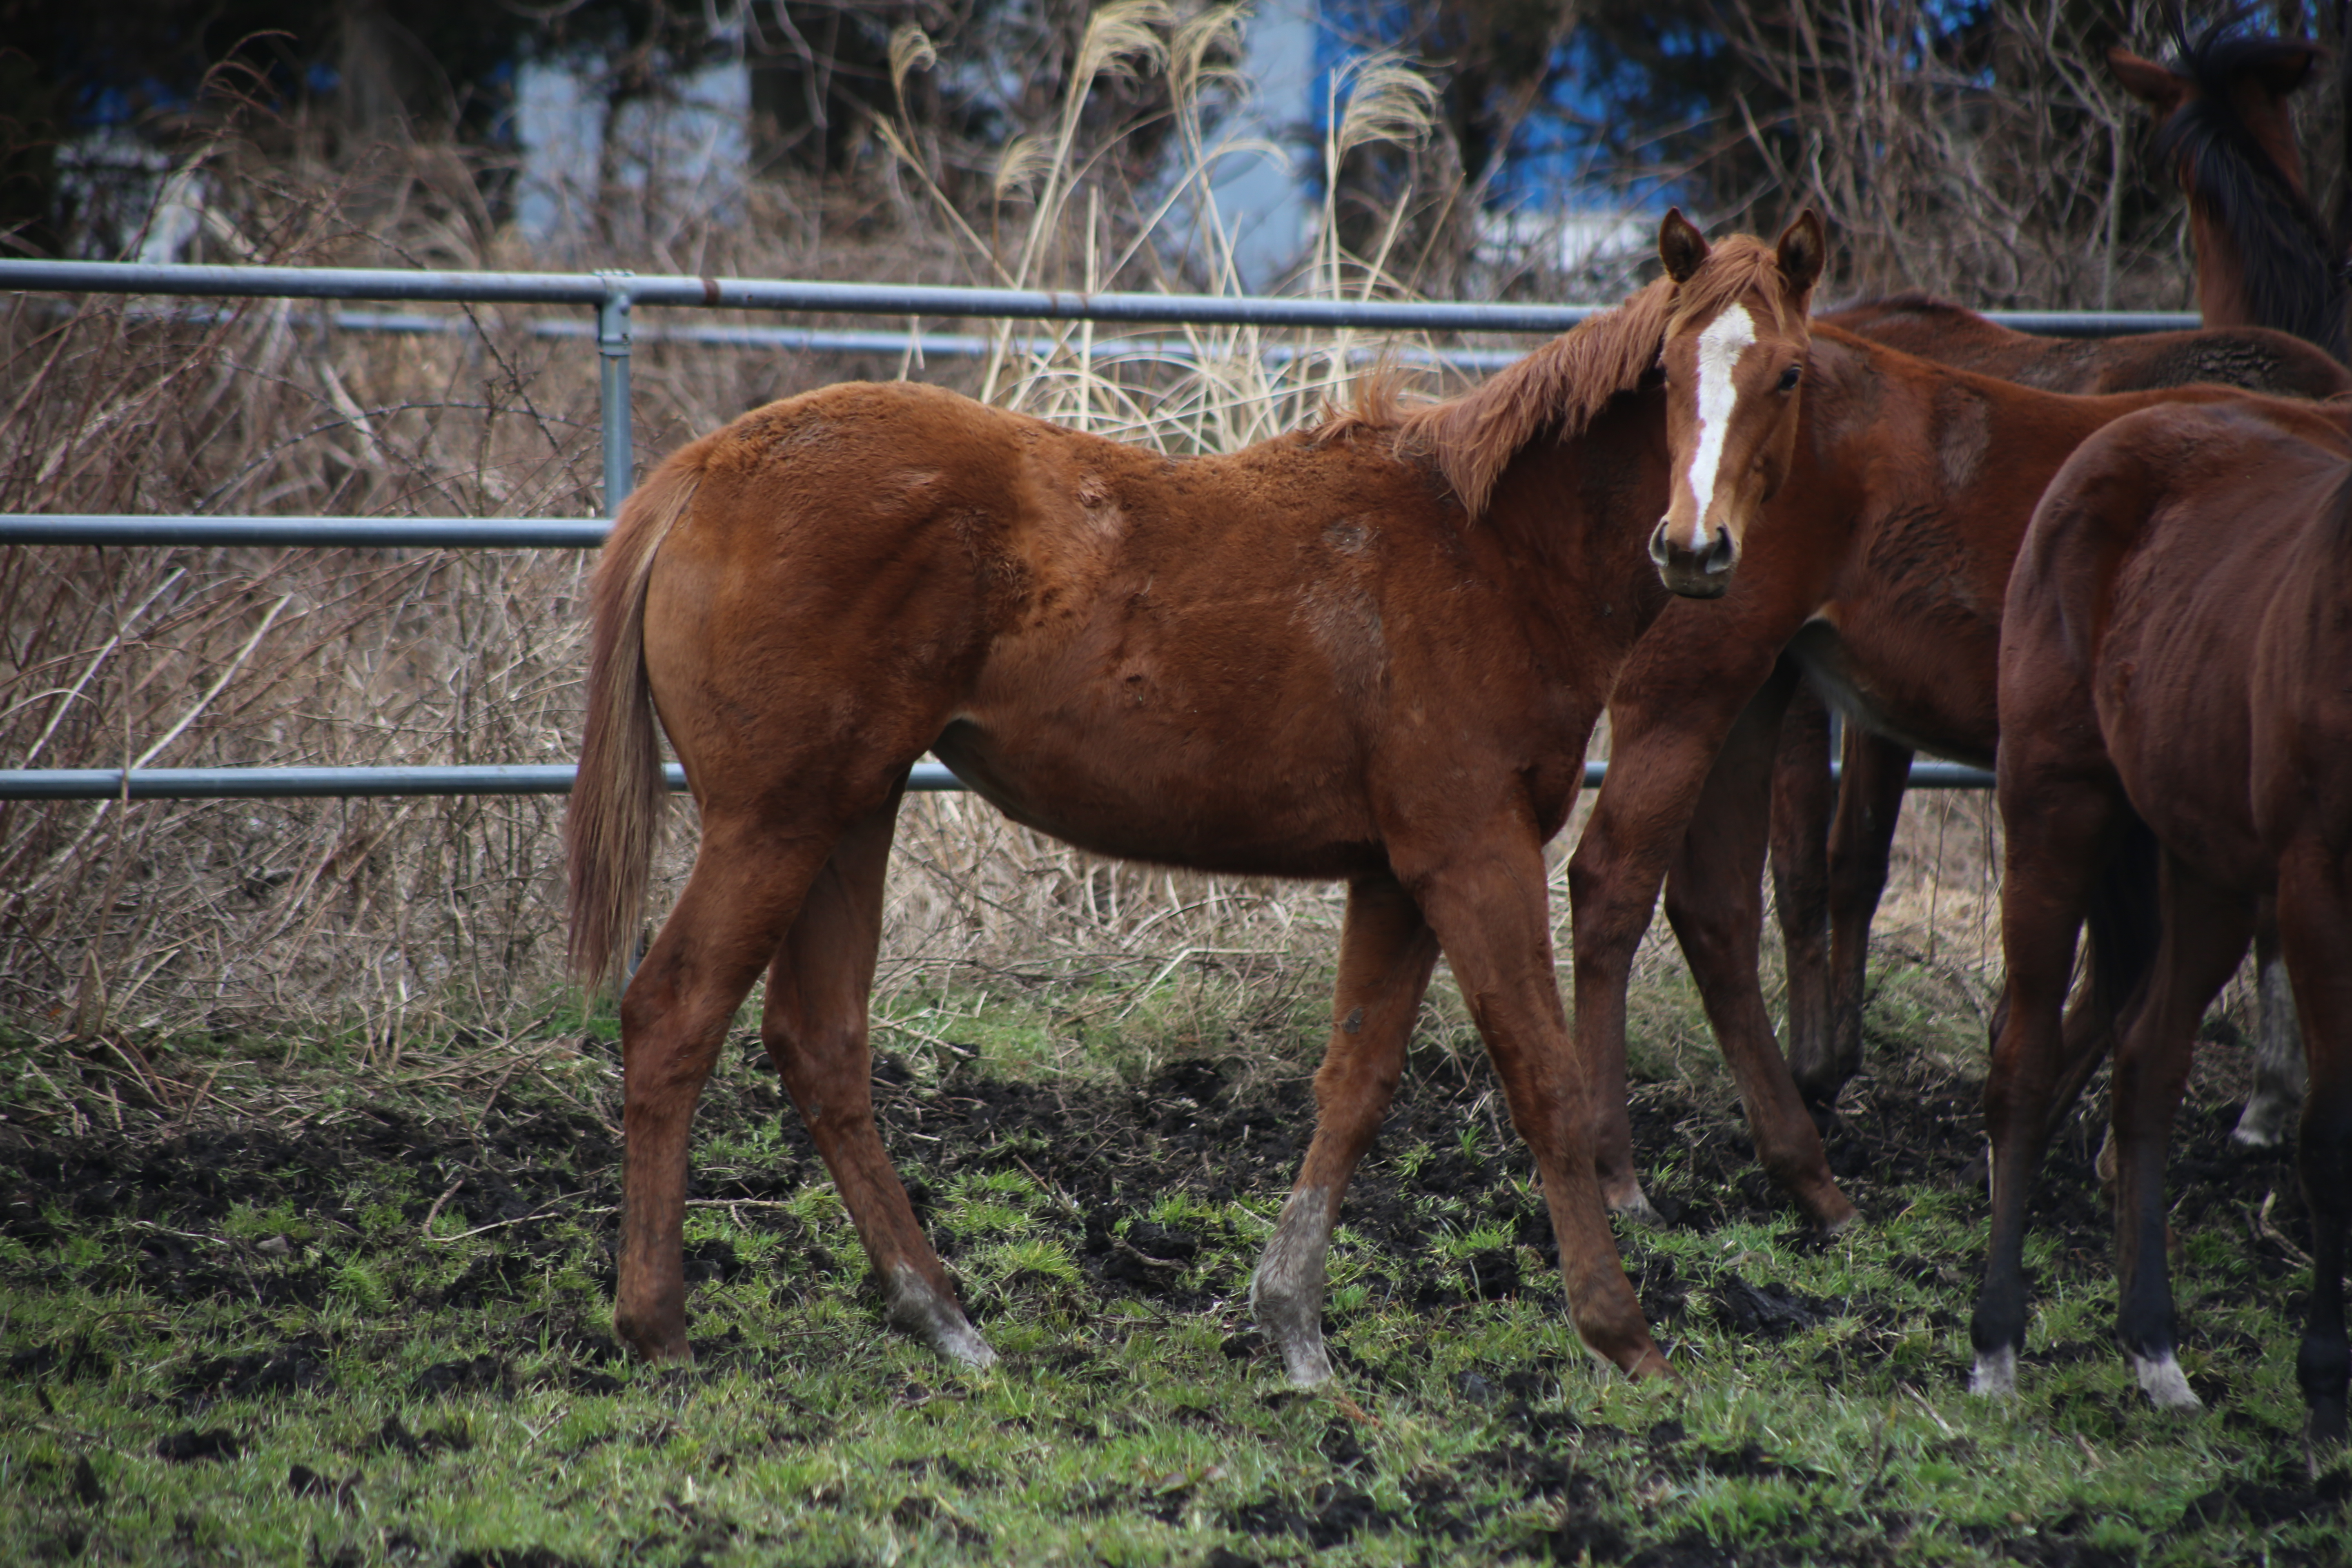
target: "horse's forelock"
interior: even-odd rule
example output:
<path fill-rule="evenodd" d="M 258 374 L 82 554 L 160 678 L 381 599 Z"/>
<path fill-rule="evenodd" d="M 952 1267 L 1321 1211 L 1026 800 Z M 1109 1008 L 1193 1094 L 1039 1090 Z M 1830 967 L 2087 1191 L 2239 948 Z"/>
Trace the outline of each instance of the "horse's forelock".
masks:
<path fill-rule="evenodd" d="M 1519 451 L 1549 430 L 1566 437 L 1579 434 L 1618 393 L 1633 389 L 1655 363 L 1674 293 L 1674 284 L 1663 279 L 1629 298 L 1619 309 L 1594 316 L 1456 398 L 1414 410 L 1396 422 L 1399 450 L 1427 454 L 1471 517 L 1482 514 L 1504 469 Z"/>
<path fill-rule="evenodd" d="M 1751 236 L 1733 235 L 1717 242 L 1698 271 L 1682 284 L 1674 298 L 1672 310 L 1664 325 L 1664 335 L 1671 336 L 1687 331 L 1696 323 L 1704 322 L 1751 292 L 1761 293 L 1769 303 L 1775 331 L 1786 331 L 1789 299 L 1775 247 Z"/>

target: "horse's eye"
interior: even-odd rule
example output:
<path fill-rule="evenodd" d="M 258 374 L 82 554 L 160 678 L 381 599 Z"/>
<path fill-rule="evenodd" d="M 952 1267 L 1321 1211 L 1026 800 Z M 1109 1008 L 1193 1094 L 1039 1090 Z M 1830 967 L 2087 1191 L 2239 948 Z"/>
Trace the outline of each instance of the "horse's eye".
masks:
<path fill-rule="evenodd" d="M 1782 393 L 1790 392 L 1797 386 L 1801 378 L 1801 371 L 1799 366 L 1792 364 L 1784 369 L 1777 384 L 1777 390 Z"/>

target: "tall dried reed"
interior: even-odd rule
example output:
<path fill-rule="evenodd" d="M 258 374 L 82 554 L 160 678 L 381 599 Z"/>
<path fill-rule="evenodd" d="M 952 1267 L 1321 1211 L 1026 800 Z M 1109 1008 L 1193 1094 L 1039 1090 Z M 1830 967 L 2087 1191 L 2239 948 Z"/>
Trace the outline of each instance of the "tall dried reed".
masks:
<path fill-rule="evenodd" d="M 565 1010 L 555 798 L 0 805 L 0 1027 L 104 1042 L 293 1027 L 350 1036 L 387 1061 L 424 1039 L 510 1030 Z M 448 268 L 621 265 L 646 271 L 1244 292 L 1217 174 L 1268 148 L 1233 130 L 1247 85 L 1233 70 L 1243 13 L 1127 0 L 1094 13 L 1065 102 L 1039 131 L 1005 147 L 985 211 L 959 206 L 929 174 L 940 163 L 911 118 L 875 127 L 880 157 L 846 181 L 761 180 L 715 211 L 706 191 L 609 190 L 580 228 L 536 249 L 473 197 L 481 172 L 453 148 L 394 148 L 343 166 L 225 139 L 203 153 L 209 253 L 228 259 Z M 0 549 L 0 758 L 12 766 L 564 762 L 575 745 L 582 561 L 559 552 L 42 549 Z M 531 310 L 467 309 L 441 336 L 341 332 L 317 306 L 17 297 L 0 306 L 0 508 L 26 511 L 588 515 L 599 506 L 593 350 L 534 333 Z M 1010 825 L 970 796 L 915 797 L 902 815 L 882 972 L 885 991 L 929 995 L 949 981 L 1080 981 L 1086 1015 L 1121 1016 L 1173 984 L 1203 1032 L 1315 1004 L 1304 978 L 1328 963 L 1339 910 L 1336 892 L 1098 862 Z M 1048 417 L 1178 453 L 1233 448 L 1308 419 L 1362 370 L 1362 335 L 1202 327 L 1136 332 L 1070 324 L 998 331 L 985 359 L 924 363 L 917 348 L 863 359 L 641 343 L 635 360 L 638 449 L 652 455 L 768 400 L 845 376 L 922 375 Z M 1995 847 L 1984 801 L 1915 805 L 1899 850 L 1891 939 L 1975 995 L 1998 956 L 1988 908 Z M 1384 57 L 1353 65 L 1334 82 L 1325 166 L 1360 145 L 1433 135 L 1433 90 L 1409 62 Z M 1097 83 L 1126 74 L 1165 78 L 1177 156 L 1148 187 L 1124 184 L 1117 115 L 1089 110 Z M 1393 226 L 1350 254 L 1329 189 L 1301 288 L 1349 299 L 1396 290 Z M 898 83 L 935 63 L 929 39 L 904 30 L 890 53 Z M 692 844 L 675 832 L 656 889 L 674 892 Z M 1675 1042 L 1704 1036 L 1685 1005 L 1652 1020 Z M 1967 148 L 1946 138 L 1914 150 L 1966 172 Z M 1901 215 L 1862 216 L 1871 234 L 1895 233 Z M 1675 967 L 1670 943 L 1652 943 L 1649 971 Z M 1501 268 L 1523 289 L 1526 258 Z"/>
<path fill-rule="evenodd" d="M 557 798 L 0 805 L 0 1022 L 42 1036 L 136 1038 L 298 1026 L 354 1034 L 371 1053 L 562 1006 Z M 581 561 L 562 552 L 38 549 L 0 552 L 0 755 L 16 766 L 560 762 L 575 745 Z M 443 335 L 344 332 L 316 305 L 16 298 L 0 311 L 0 505 L 12 511 L 588 516 L 599 503 L 593 350 L 532 332 L 533 311 L 467 309 Z M 1219 130 L 1238 92 L 1234 10 L 1179 18 L 1152 0 L 1097 11 L 1050 138 L 1008 151 L 988 232 L 929 186 L 915 126 L 883 127 L 896 166 L 849 186 L 755 185 L 732 226 L 684 213 L 695 193 L 613 193 L 582 248 L 641 269 L 1150 289 L 1167 280 L 1174 227 L 1210 245 L 1213 287 L 1241 292 L 1210 177 L 1249 148 Z M 972 799 L 934 795 L 904 813 L 886 952 L 885 984 L 924 984 L 945 969 L 1093 974 L 1130 991 L 1171 976 L 1321 962 L 1336 908 L 1328 894 L 1099 863 L 1009 826 Z M 635 363 L 639 446 L 652 453 L 767 400 L 846 375 L 920 374 L 1055 418 L 1178 452 L 1227 448 L 1294 425 L 1344 387 L 1350 345 L 1329 338 L 1224 329 L 1116 335 L 1081 325 L 1000 336 L 988 360 L 923 365 L 916 356 L 773 355 L 641 342 Z M 389 150 L 359 171 L 277 163 L 227 141 L 206 151 L 214 252 L 253 260 L 513 268 L 541 260 L 518 236 L 447 196 L 450 150 Z M 1097 79 L 1122 71 L 1167 77 L 1185 153 L 1162 189 L 1119 189 L 1104 172 L 1121 124 L 1096 127 L 1084 110 Z M 1401 69 L 1345 105 L 1343 135 L 1423 135 Z M 1379 268 L 1325 247 L 1318 276 L 1358 296 L 1380 288 Z M 929 57 L 911 30 L 892 54 L 902 78 Z M 674 888 L 692 839 L 678 833 L 660 871 Z"/>

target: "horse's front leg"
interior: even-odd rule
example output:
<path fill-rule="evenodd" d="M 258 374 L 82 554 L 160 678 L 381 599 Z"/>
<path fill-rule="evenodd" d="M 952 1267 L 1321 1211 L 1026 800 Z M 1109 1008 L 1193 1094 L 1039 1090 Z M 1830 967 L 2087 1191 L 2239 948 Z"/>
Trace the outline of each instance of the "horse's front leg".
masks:
<path fill-rule="evenodd" d="M 1819 1134 L 1776 1043 L 1759 982 L 1760 883 L 1770 807 L 1769 781 L 1780 728 L 1781 707 L 1794 683 L 1794 667 L 1785 665 L 1742 714 L 1717 759 L 1665 884 L 1666 911 L 1695 976 L 1717 1041 L 1738 1086 L 1759 1163 L 1825 1233 L 1843 1228 L 1857 1213 L 1831 1176 Z"/>
<path fill-rule="evenodd" d="M 995 1354 L 968 1320 L 942 1263 L 920 1230 L 903 1184 L 880 1139 L 872 1107 L 868 1005 L 881 929 L 885 878 L 899 799 L 895 791 L 888 802 L 845 832 L 813 887 L 771 971 L 762 1026 L 763 1042 L 835 1182 L 885 1295 L 889 1319 L 948 1360 L 973 1367 L 991 1364 Z"/>
<path fill-rule="evenodd" d="M 1281 1352 L 1289 1379 L 1300 1387 L 1318 1384 L 1332 1375 L 1321 1327 L 1328 1248 L 1346 1186 L 1384 1118 L 1399 1083 L 1409 1037 L 1434 964 L 1438 946 L 1416 903 L 1393 879 L 1382 873 L 1351 883 L 1342 932 L 1331 1035 L 1315 1084 L 1318 1115 L 1312 1142 L 1281 1218 L 1251 1281 L 1251 1300 L 1255 1321 Z"/>
<path fill-rule="evenodd" d="M 1788 670 L 1773 680 L 1776 654 L 1751 631 L 1734 630 L 1706 647 L 1721 657 L 1721 668 L 1685 653 L 1679 638 L 1663 639 L 1655 675 L 1638 665 L 1622 677 L 1612 705 L 1612 751 L 1605 784 L 1570 864 L 1576 1051 L 1594 1102 L 1592 1154 L 1608 1208 L 1642 1222 L 1658 1223 L 1638 1180 L 1626 1095 L 1626 1006 L 1633 963 L 1666 877 L 1728 735 L 1760 689 L 1770 683 L 1780 689 L 1765 700 L 1775 721 L 1786 704 Z M 1654 626 L 1636 656 L 1660 633 Z"/>
<path fill-rule="evenodd" d="M 1515 1125 L 1533 1151 L 1559 1248 L 1559 1262 L 1574 1326 L 1591 1352 L 1637 1377 L 1667 1372 L 1615 1249 L 1588 1140 L 1595 1107 L 1568 1038 L 1552 961 L 1542 848 L 1523 818 L 1491 820 L 1442 858 L 1402 858 L 1397 866 L 1439 938 L 1502 1083 Z"/>

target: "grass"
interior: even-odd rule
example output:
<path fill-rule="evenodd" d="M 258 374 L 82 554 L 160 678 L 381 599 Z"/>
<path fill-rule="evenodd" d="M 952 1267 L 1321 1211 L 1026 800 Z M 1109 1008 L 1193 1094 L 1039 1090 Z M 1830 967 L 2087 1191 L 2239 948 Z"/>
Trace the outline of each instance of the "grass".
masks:
<path fill-rule="evenodd" d="M 1591 1363 L 1566 1324 L 1524 1153 L 1481 1110 L 1492 1084 L 1449 1049 L 1441 997 L 1385 1137 L 1359 1177 L 1331 1262 L 1335 1387 L 1293 1392 L 1248 1325 L 1245 1283 L 1295 1162 L 1310 1032 L 1175 1055 L 1147 1005 L 1107 1024 L 1096 987 L 897 995 L 891 1015 L 918 1037 L 877 1073 L 886 1122 L 918 1202 L 1003 1363 L 961 1374 L 884 1327 L 847 1215 L 744 1037 L 705 1101 L 688 1238 L 698 1365 L 657 1372 L 619 1359 L 606 1333 L 616 1153 L 605 1048 L 576 1030 L 504 1044 L 504 1091 L 485 1109 L 477 1064 L 446 1045 L 393 1068 L 354 1042 L 215 1042 L 215 1079 L 294 1085 L 332 1071 L 346 1089 L 258 1121 L 130 1106 L 121 1132 L 92 1087 L 105 1068 L 16 1038 L 0 1061 L 60 1080 L 63 1099 L 12 1098 L 0 1141 L 14 1189 L 0 1248 L 0 1534 L 28 1560 L 484 1563 L 1486 1562 L 2081 1563 L 2337 1561 L 2347 1534 L 2341 1471 L 2315 1488 L 2301 1449 L 2290 1316 L 2307 1283 L 2237 1210 L 2283 1163 L 2187 1182 L 2176 1219 L 2185 1365 L 2215 1408 L 2184 1420 L 2147 1409 L 2106 1336 L 2114 1302 L 2095 1207 L 2076 1190 L 2084 1151 L 2064 1152 L 2032 1256 L 2037 1310 L 2018 1401 L 1989 1405 L 1964 1393 L 1965 1307 L 1982 1243 L 1981 1192 L 1955 1178 L 1968 1140 L 1950 1130 L 1907 1175 L 1850 1177 L 1866 1222 L 1827 1247 L 1808 1240 L 1746 1165 L 1716 1083 L 1664 1078 L 1645 1086 L 1651 1186 L 1690 1204 L 1684 1224 L 1620 1239 L 1684 1383 L 1636 1387 Z M 1902 1107 L 1956 1093 L 1933 975 L 1895 965 L 1879 990 L 1872 1084 L 1852 1120 L 1872 1152 L 1913 1137 Z M 2221 1142 L 2227 1084 L 2207 1075 L 2183 1132 L 2193 1173 Z"/>

